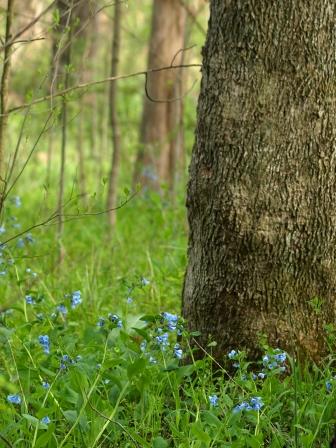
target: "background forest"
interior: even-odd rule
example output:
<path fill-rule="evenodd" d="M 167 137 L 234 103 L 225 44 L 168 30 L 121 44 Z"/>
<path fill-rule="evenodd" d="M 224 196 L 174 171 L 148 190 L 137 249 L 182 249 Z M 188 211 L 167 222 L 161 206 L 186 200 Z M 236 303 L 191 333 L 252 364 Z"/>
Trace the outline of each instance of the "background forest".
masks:
<path fill-rule="evenodd" d="M 200 80 L 201 51 L 206 35 L 210 4 L 204 0 L 151 0 L 111 2 L 103 0 L 1 0 L 0 5 L 1 48 L 0 117 L 1 234 L 0 289 L 0 447 L 152 447 L 157 448 L 252 447 L 300 447 L 327 446 L 332 438 L 335 415 L 333 355 L 319 364 L 299 365 L 293 354 L 267 345 L 267 339 L 260 335 L 261 358 L 252 364 L 244 353 L 233 346 L 221 361 L 212 357 L 217 341 L 204 345 L 197 343 L 198 331 L 188 332 L 181 314 L 181 293 L 185 274 L 188 230 L 185 206 L 189 164 L 193 145 Z M 331 325 L 328 341 L 332 349 L 335 337 Z M 313 312 L 319 313 L 320 302 L 311 303 Z"/>

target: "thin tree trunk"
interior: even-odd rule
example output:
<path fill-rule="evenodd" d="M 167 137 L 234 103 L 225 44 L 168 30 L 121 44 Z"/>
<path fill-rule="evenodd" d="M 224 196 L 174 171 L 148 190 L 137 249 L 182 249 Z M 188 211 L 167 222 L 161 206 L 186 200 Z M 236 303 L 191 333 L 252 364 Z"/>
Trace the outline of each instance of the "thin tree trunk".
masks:
<path fill-rule="evenodd" d="M 336 5 L 335 1 L 289 0 L 278 2 L 244 0 L 239 2 L 212 0 L 208 34 L 203 54 L 203 76 L 198 108 L 196 136 L 190 169 L 187 204 L 190 229 L 188 263 L 184 288 L 183 313 L 191 328 L 202 332 L 201 341 L 205 346 L 210 338 L 217 340 L 216 354 L 222 357 L 230 348 L 247 348 L 253 353 L 257 352 L 260 335 L 266 334 L 271 346 L 297 350 L 302 354 L 318 359 L 326 350 L 324 325 L 336 321 L 336 129 L 334 123 L 336 112 L 335 78 L 336 74 Z"/>
<path fill-rule="evenodd" d="M 14 0 L 7 0 L 6 23 L 5 39 L 4 44 L 5 48 L 0 88 L 0 212 L 2 211 L 3 203 L 3 195 L 6 188 L 5 181 L 5 171 L 4 160 L 5 156 L 4 151 L 5 135 L 7 126 L 8 118 L 7 114 L 8 96 L 9 75 L 11 58 L 11 45 L 7 43 L 11 40 L 13 14 L 14 8 Z"/>
<path fill-rule="evenodd" d="M 179 128 L 175 118 L 179 116 L 181 107 L 180 101 L 174 101 L 178 83 L 182 74 L 181 70 L 175 69 L 149 74 L 147 80 L 147 92 L 149 96 L 145 95 L 140 133 L 140 147 L 138 152 L 134 175 L 134 183 L 139 183 L 151 188 L 158 189 L 161 183 L 167 183 L 173 188 L 174 177 L 172 173 L 175 169 L 177 146 L 181 144 L 181 140 L 178 136 Z M 167 66 L 173 63 L 177 65 L 181 63 L 184 40 L 184 32 L 186 13 L 179 0 L 154 0 L 153 6 L 152 25 L 148 63 L 148 68 L 157 68 L 161 66 Z"/>
<path fill-rule="evenodd" d="M 117 82 L 115 81 L 110 83 L 109 100 L 110 126 L 111 126 L 113 147 L 111 166 L 109 178 L 109 185 L 107 201 L 107 209 L 109 210 L 115 208 L 117 204 L 117 192 L 120 163 L 121 149 L 120 132 L 117 109 Z M 117 76 L 118 72 L 120 52 L 120 41 L 121 19 L 121 2 L 116 2 L 114 7 L 113 34 L 112 50 L 111 73 L 111 77 Z M 113 232 L 116 222 L 116 214 L 113 210 L 108 213 L 108 219 L 110 226 L 110 228 Z"/>
<path fill-rule="evenodd" d="M 66 150 L 67 142 L 67 119 L 68 113 L 66 96 L 62 97 L 61 123 L 62 135 L 61 140 L 60 167 L 59 180 L 58 203 L 57 211 L 58 211 L 57 237 L 59 245 L 59 263 L 62 263 L 64 256 L 64 247 L 62 243 L 62 239 L 64 224 L 63 218 L 65 181 Z M 69 84 L 69 69 L 71 58 L 71 28 L 68 32 L 65 44 L 65 48 L 61 54 L 61 58 L 57 61 L 61 64 L 62 73 L 62 77 L 64 80 L 64 85 L 66 89 Z M 69 8 L 69 13 L 67 19 L 67 26 L 71 25 L 72 13 L 72 3 Z M 66 28 L 64 27 L 62 32 L 66 32 Z M 58 72 L 56 68 L 56 77 Z"/>

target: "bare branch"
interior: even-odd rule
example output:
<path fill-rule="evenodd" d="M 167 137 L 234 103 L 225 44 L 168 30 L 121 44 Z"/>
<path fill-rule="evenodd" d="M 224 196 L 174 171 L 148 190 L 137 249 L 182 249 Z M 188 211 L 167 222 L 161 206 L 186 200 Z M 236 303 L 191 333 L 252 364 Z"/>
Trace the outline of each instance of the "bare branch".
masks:
<path fill-rule="evenodd" d="M 0 52 L 4 51 L 8 46 L 10 46 L 15 43 L 16 40 L 23 34 L 33 26 L 47 13 L 48 13 L 51 8 L 55 5 L 56 1 L 57 0 L 53 0 L 51 4 L 46 8 L 37 16 L 30 22 L 13 36 L 12 38 L 5 42 L 3 46 L 1 47 L 0 48 Z"/>
<path fill-rule="evenodd" d="M 6 115 L 25 109 L 29 107 L 49 100 L 53 98 L 66 95 L 72 92 L 94 86 L 100 85 L 108 82 L 140 76 L 145 76 L 151 73 L 159 72 L 165 70 L 177 69 L 182 68 L 202 67 L 202 64 L 182 64 L 180 65 L 168 66 L 157 68 L 136 72 L 129 74 L 112 77 L 108 77 L 101 80 L 84 83 L 79 84 L 60 91 L 52 95 L 46 95 L 31 102 L 22 104 L 22 105 L 11 108 Z"/>
<path fill-rule="evenodd" d="M 28 233 L 37 228 L 42 227 L 48 225 L 52 225 L 56 224 L 59 217 L 63 218 L 64 223 L 80 219 L 87 217 L 93 217 L 98 216 L 118 210 L 122 208 L 132 200 L 138 193 L 138 191 L 136 191 L 126 199 L 118 206 L 112 209 L 103 210 L 98 212 L 94 212 L 73 214 L 69 214 L 59 213 L 56 211 L 54 212 L 48 217 L 42 221 L 29 227 L 10 238 L 1 242 L 1 245 L 4 245 Z"/>

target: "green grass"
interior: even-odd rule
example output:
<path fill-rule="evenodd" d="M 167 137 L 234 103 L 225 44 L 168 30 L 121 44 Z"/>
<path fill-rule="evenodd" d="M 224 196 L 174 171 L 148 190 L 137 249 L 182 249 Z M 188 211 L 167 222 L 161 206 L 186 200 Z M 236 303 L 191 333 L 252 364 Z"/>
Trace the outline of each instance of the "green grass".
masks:
<path fill-rule="evenodd" d="M 63 242 L 67 254 L 62 265 L 58 266 L 58 246 L 55 236 L 55 226 L 42 227 L 33 232 L 34 241 L 18 248 L 16 239 L 3 250 L 3 269 L 7 273 L 0 277 L 2 311 L 0 317 L 0 424 L 1 446 L 30 447 L 181 447 L 312 447 L 327 446 L 332 437 L 335 414 L 334 360 L 331 356 L 320 369 L 314 365 L 298 366 L 290 356 L 276 368 L 268 369 L 266 361 L 251 365 L 240 352 L 231 360 L 227 357 L 214 364 L 211 355 L 211 346 L 204 348 L 208 355 L 198 361 L 197 335 L 189 335 L 183 328 L 183 320 L 179 319 L 180 337 L 168 329 L 167 322 L 160 313 L 165 312 L 179 313 L 181 292 L 186 261 L 186 237 L 187 231 L 182 194 L 173 208 L 163 196 L 139 194 L 119 211 L 116 233 L 112 238 L 108 234 L 104 215 L 71 221 L 66 224 Z M 18 209 L 9 201 L 6 209 L 3 240 L 19 231 L 11 225 L 18 222 L 24 228 L 48 215 L 53 199 L 42 202 L 38 192 L 26 194 L 22 191 L 22 206 Z M 242 402 L 251 403 L 252 397 L 260 397 L 264 405 L 258 410 L 233 411 Z M 71 310 L 68 294 L 81 290 L 82 303 Z M 46 354 L 38 339 L 42 335 L 49 335 L 50 353 Z M 163 350 L 159 347 L 157 337 L 169 333 L 169 345 Z M 177 338 L 184 352 L 182 361 L 173 356 Z M 104 206 L 98 195 L 90 204 L 92 211 Z M 122 328 L 108 318 L 109 313 L 118 315 L 122 322 Z M 10 403 L 7 398 L 9 394 L 20 395 L 20 404 Z M 66 316 L 55 310 L 62 303 L 69 309 Z M 219 398 L 214 407 L 208 399 L 214 394 Z M 79 205 L 75 200 L 68 211 L 76 212 Z M 25 295 L 31 295 L 34 304 L 26 303 Z M 265 347 L 271 359 L 277 352 Z M 253 377 L 260 372 L 267 373 L 264 379 Z M 96 326 L 100 318 L 104 319 L 104 327 Z M 42 387 L 43 381 L 50 384 L 49 390 Z M 150 284 L 143 285 L 143 278 L 148 279 Z M 48 416 L 47 424 L 41 421 Z"/>

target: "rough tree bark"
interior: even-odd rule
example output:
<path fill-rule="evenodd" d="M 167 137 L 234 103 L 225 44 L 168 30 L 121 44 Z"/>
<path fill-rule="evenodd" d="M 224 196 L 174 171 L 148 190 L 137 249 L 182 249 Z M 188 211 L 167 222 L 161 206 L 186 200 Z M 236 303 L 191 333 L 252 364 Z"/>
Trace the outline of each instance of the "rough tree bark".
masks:
<path fill-rule="evenodd" d="M 185 280 L 183 299 L 183 313 L 192 328 L 202 332 L 201 342 L 205 343 L 210 336 L 217 341 L 217 356 L 225 353 L 229 348 L 246 347 L 254 354 L 258 346 L 258 333 L 266 334 L 271 345 L 290 349 L 295 346 L 300 353 L 318 359 L 325 349 L 324 324 L 334 322 L 336 317 L 336 129 L 334 123 L 336 112 L 335 72 L 336 68 L 336 3 L 332 0 L 285 0 L 281 2 L 242 0 L 212 0 L 208 34 L 203 54 L 202 85 L 199 99 L 196 137 L 190 169 L 187 203 L 190 229 L 189 244 L 189 260 Z M 322 301 L 320 312 L 314 312 L 311 301 L 315 297 Z"/>
<path fill-rule="evenodd" d="M 181 96 L 179 79 L 182 75 L 181 70 L 173 69 L 148 75 L 147 90 L 152 102 L 146 95 L 144 101 L 140 137 L 140 147 L 137 158 L 134 176 L 134 182 L 154 188 L 158 188 L 163 181 L 173 187 L 176 170 L 176 160 L 178 160 L 182 142 L 180 137 L 181 101 L 170 101 L 174 98 Z M 176 66 L 181 63 L 182 54 L 181 50 L 184 43 L 184 32 L 186 13 L 179 0 L 154 0 L 153 7 L 152 24 L 148 62 L 148 68 L 155 68 L 170 65 L 173 61 Z"/>

